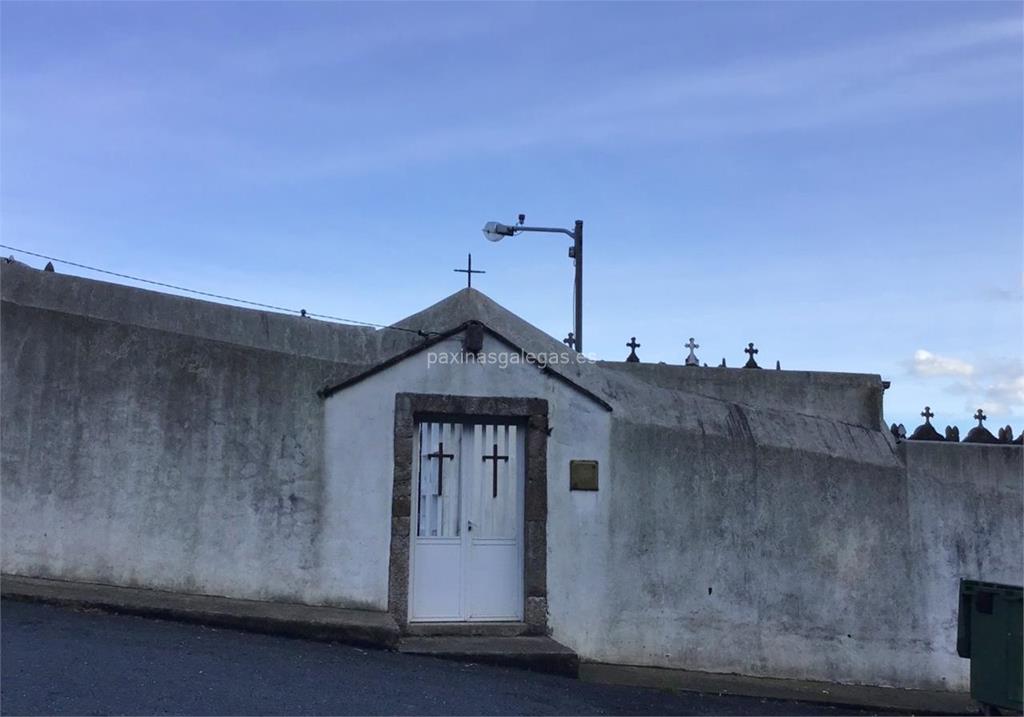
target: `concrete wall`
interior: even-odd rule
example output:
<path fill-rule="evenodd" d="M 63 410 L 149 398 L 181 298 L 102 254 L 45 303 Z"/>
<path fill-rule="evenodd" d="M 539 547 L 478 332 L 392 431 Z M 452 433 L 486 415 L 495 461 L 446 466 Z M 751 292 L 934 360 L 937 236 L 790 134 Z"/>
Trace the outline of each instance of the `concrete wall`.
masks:
<path fill-rule="evenodd" d="M 598 362 L 601 368 L 611 369 L 658 388 L 713 398 L 739 404 L 828 419 L 871 428 L 882 428 L 882 380 L 878 375 L 829 372 L 724 369 L 714 367 L 697 368 L 675 365 L 619 362 Z"/>
<path fill-rule="evenodd" d="M 881 385 L 878 376 L 589 364 L 564 370 L 614 406 L 611 414 L 577 391 L 529 366 L 431 366 L 421 353 L 321 401 L 314 392 L 412 344 L 412 334 L 371 332 L 184 299 L 0 264 L 2 570 L 11 573 L 250 598 L 387 608 L 395 392 L 544 398 L 549 404 L 547 552 L 549 621 L 554 636 L 589 660 L 737 673 L 964 690 L 968 663 L 954 656 L 957 579 L 963 577 L 1022 584 L 1022 453 L 1020 447 L 895 443 L 880 421 Z M 423 325 L 443 329 L 480 313 L 535 352 L 561 346 L 475 292 L 461 292 L 415 318 Z M 597 459 L 601 466 L 598 493 L 570 493 L 567 466 L 573 458 Z M 457 336 L 434 350 L 458 350 Z M 502 346 L 488 335 L 486 350 Z"/>
<path fill-rule="evenodd" d="M 967 690 L 968 662 L 955 657 L 957 581 L 963 577 L 1022 584 L 1022 450 L 1016 447 L 964 445 L 904 445 L 909 474 L 900 454 L 874 450 L 869 432 L 825 453 L 784 445 L 759 430 L 756 413 L 733 407 L 753 429 L 747 434 L 709 429 L 715 420 L 708 410 L 703 433 L 613 419 L 610 481 L 599 497 L 601 520 L 560 548 L 577 556 L 577 563 L 604 566 L 591 580 L 568 575 L 579 611 L 555 628 L 558 637 L 591 660 L 745 674 L 938 689 Z"/>
<path fill-rule="evenodd" d="M 372 364 L 381 358 L 404 350 L 419 340 L 414 334 L 327 322 L 237 307 L 63 274 L 39 271 L 20 263 L 0 260 L 0 285 L 4 301 L 53 311 L 249 347 L 361 366 Z M 436 331 L 446 328 L 431 324 L 429 328 Z"/>
<path fill-rule="evenodd" d="M 958 657 L 955 651 L 959 578 L 1024 585 L 1024 512 L 1022 492 L 1024 481 L 1024 450 L 1019 446 L 904 442 L 899 445 L 907 466 L 907 500 L 912 541 L 909 547 L 914 602 L 923 618 L 917 628 L 928 637 L 928 668 L 938 674 L 955 676 L 959 685 L 967 686 L 968 662 Z"/>
<path fill-rule="evenodd" d="M 316 389 L 363 368 L 363 364 L 320 358 L 347 328 L 183 299 L 4 264 L 0 344 L 2 355 L 2 570 L 8 573 L 260 599 L 337 602 L 337 584 L 345 578 L 319 550 L 326 521 L 322 468 L 323 408 Z M 360 360 L 373 352 L 349 349 L 344 358 Z"/>
<path fill-rule="evenodd" d="M 328 398 L 326 461 L 333 513 L 361 534 L 346 553 L 341 536 L 333 554 L 344 555 L 346 572 L 359 576 L 360 593 L 348 596 L 386 607 L 388 570 L 384 561 L 366 562 L 365 555 L 387 555 L 393 449 L 394 393 L 405 391 L 546 398 L 550 404 L 548 560 L 549 620 L 553 635 L 589 660 L 769 676 L 955 690 L 967 689 L 967 662 L 955 656 L 956 594 L 960 576 L 1022 583 L 1021 451 L 1018 447 L 895 445 L 885 431 L 775 409 L 744 407 L 708 396 L 675 397 L 672 410 L 638 420 L 637 401 L 619 402 L 611 414 L 531 367 L 429 367 L 424 354 Z M 595 493 L 570 493 L 567 466 L 572 458 L 598 458 L 601 466 L 601 490 Z M 872 424 L 870 395 L 861 413 Z M 458 350 L 456 338 L 438 350 Z"/>

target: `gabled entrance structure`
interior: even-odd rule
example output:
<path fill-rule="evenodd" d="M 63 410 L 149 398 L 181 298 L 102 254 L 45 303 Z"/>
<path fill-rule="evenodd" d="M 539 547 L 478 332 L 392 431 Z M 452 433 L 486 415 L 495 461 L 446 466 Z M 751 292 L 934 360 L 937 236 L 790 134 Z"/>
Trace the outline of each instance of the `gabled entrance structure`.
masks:
<path fill-rule="evenodd" d="M 606 426 L 610 405 L 551 366 L 551 356 L 534 355 L 480 322 L 470 321 L 320 393 L 326 399 L 327 470 L 347 485 L 373 482 L 362 478 L 358 466 L 379 465 L 381 476 L 392 473 L 387 606 L 399 625 L 406 628 L 417 623 L 519 623 L 524 634 L 548 633 L 547 567 L 549 398 L 563 395 L 581 416 L 591 416 Z M 366 426 L 391 428 L 390 441 L 368 435 Z M 471 395 L 487 386 L 501 386 L 503 395 Z M 446 392 L 430 393 L 402 389 L 434 385 Z M 381 401 L 381 390 L 395 399 Z M 371 490 L 383 488 L 378 480 Z"/>

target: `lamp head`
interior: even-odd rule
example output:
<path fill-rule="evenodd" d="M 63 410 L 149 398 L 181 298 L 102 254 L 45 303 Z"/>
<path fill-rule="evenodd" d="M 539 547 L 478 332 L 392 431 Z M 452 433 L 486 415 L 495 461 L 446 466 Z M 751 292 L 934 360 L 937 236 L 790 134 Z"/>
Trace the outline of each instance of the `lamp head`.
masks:
<path fill-rule="evenodd" d="M 485 224 L 482 230 L 486 238 L 490 241 L 497 242 L 508 236 L 514 235 L 515 229 L 507 225 L 492 221 Z"/>

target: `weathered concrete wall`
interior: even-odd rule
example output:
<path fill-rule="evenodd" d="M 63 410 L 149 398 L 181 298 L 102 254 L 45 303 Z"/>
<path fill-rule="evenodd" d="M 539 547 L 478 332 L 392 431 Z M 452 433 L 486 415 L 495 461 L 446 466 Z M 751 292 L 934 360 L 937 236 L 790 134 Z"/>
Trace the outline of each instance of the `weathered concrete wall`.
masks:
<path fill-rule="evenodd" d="M 250 347 L 350 364 L 367 365 L 405 349 L 418 341 L 415 334 L 333 323 L 237 307 L 57 273 L 39 271 L 17 262 L 0 261 L 0 283 L 4 301 L 65 313 Z"/>
<path fill-rule="evenodd" d="M 219 306 L 4 264 L 2 318 L 2 569 L 10 573 L 261 599 L 335 602 L 342 576 L 317 548 L 326 522 L 322 475 L 323 407 L 315 392 L 327 382 L 363 369 L 363 364 L 321 359 L 347 328 Z M 350 349 L 344 357 L 359 360 L 373 352 Z M 217 312 L 229 317 L 217 329 Z M 241 340 L 245 324 L 253 335 Z M 277 326 L 283 318 L 294 328 Z"/>
<path fill-rule="evenodd" d="M 928 667 L 937 674 L 955 675 L 964 686 L 968 678 L 968 662 L 958 657 L 955 651 L 959 579 L 963 578 L 1020 585 L 1024 584 L 1024 452 L 1019 446 L 903 442 L 899 446 L 907 466 L 907 498 L 912 541 L 909 547 L 914 601 L 923 618 L 917 629 L 928 636 Z"/>
<path fill-rule="evenodd" d="M 386 608 L 395 392 L 546 398 L 549 404 L 547 552 L 549 621 L 554 636 L 591 660 L 773 676 L 958 689 L 966 688 L 967 663 L 954 654 L 957 580 L 961 577 L 1022 583 L 1022 453 L 1020 447 L 895 443 L 880 421 L 882 389 L 878 376 L 601 364 L 558 367 L 614 406 L 611 414 L 571 388 L 526 365 L 433 367 L 420 354 L 322 401 L 314 393 L 416 343 L 416 335 L 356 329 L 212 304 L 0 264 L 2 570 L 13 573 L 260 599 Z M 474 291 L 462 291 L 404 323 L 438 331 L 479 318 L 530 351 L 562 351 L 563 346 Z M 599 492 L 570 493 L 567 466 L 574 457 L 601 461 Z"/>
<path fill-rule="evenodd" d="M 882 381 L 878 375 L 827 372 L 724 369 L 673 365 L 618 362 L 599 362 L 600 367 L 614 369 L 657 387 L 725 400 L 739 404 L 773 409 L 873 428 L 882 427 Z"/>
<path fill-rule="evenodd" d="M 583 563 L 601 562 L 605 573 L 574 587 L 581 614 L 557 634 L 586 658 L 601 661 L 759 675 L 939 689 L 966 690 L 968 663 L 955 656 L 957 580 L 964 577 L 1022 584 L 1021 485 L 1022 451 L 1017 447 L 907 445 L 910 475 L 898 453 L 876 450 L 868 431 L 823 453 L 782 444 L 754 430 L 708 431 L 714 417 L 708 410 L 703 433 L 619 420 L 613 421 L 610 490 L 599 497 L 608 520 L 595 525 L 585 539 L 563 546 Z M 737 427 L 759 423 L 758 415 L 735 407 Z"/>
<path fill-rule="evenodd" d="M 348 572 L 365 575 L 366 598 L 383 609 L 387 595 L 385 563 L 366 564 L 363 555 L 386 555 L 391 481 L 393 404 L 381 398 L 400 391 L 544 397 L 550 402 L 553 428 L 548 455 L 548 594 L 552 634 L 590 660 L 747 674 L 940 689 L 966 690 L 968 662 L 955 657 L 955 603 L 960 576 L 1021 583 L 1021 450 L 1015 447 L 894 445 L 886 431 L 775 408 L 746 407 L 711 397 L 662 390 L 660 399 L 640 393 L 618 399 L 610 415 L 531 368 L 433 367 L 420 355 L 328 399 L 327 462 L 331 488 L 345 494 L 331 510 L 351 526 L 372 515 L 361 527 L 360 552 L 345 553 Z M 583 456 L 601 461 L 601 490 L 595 493 L 569 493 L 568 461 Z M 861 416 L 871 426 L 880 387 L 855 379 L 866 400 L 839 410 Z M 976 527 L 959 517 L 965 510 L 988 519 Z M 928 457 L 912 462 L 908 478 L 906 451 Z M 933 480 L 948 486 L 945 492 L 932 490 Z M 929 454 L 933 447 L 951 455 Z"/>

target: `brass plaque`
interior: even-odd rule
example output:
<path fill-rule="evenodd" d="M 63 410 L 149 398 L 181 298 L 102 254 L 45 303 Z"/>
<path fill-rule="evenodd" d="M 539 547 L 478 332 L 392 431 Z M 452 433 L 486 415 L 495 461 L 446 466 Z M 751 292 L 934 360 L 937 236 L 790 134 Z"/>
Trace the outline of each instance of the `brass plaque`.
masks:
<path fill-rule="evenodd" d="M 598 491 L 598 462 L 591 460 L 570 460 L 570 491 Z"/>

